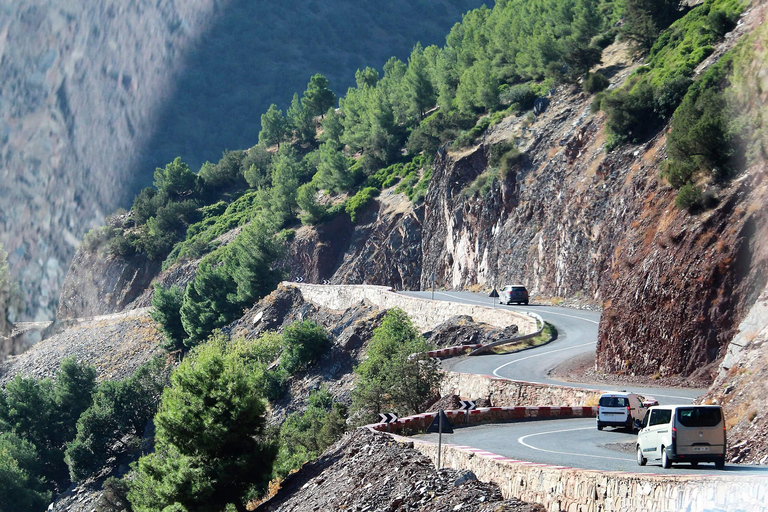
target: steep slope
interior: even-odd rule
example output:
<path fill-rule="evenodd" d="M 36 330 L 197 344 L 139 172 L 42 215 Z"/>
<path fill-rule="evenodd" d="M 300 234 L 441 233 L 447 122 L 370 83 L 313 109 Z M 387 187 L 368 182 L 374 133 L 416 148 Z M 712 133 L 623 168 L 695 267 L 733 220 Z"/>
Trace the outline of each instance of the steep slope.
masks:
<path fill-rule="evenodd" d="M 406 445 L 402 445 L 382 434 L 360 429 L 348 435 L 332 446 L 318 459 L 307 464 L 281 484 L 281 488 L 275 496 L 255 509 L 260 512 L 281 511 L 307 512 L 321 510 L 381 510 L 422 512 L 460 510 L 468 512 L 541 512 L 545 510 L 541 505 L 514 500 L 504 500 L 498 487 L 494 484 L 481 482 L 470 472 L 460 472 L 450 469 L 436 470 L 432 461 Z"/>
<path fill-rule="evenodd" d="M 546 297 L 574 297 L 604 306 L 596 361 L 601 370 L 652 375 L 689 374 L 721 358 L 726 344 L 767 280 L 768 254 L 758 231 L 768 221 L 764 207 L 768 194 L 764 166 L 753 166 L 720 193 L 720 204 L 714 209 L 696 217 L 674 206 L 675 191 L 659 176 L 666 152 L 664 131 L 642 145 L 627 145 L 609 153 L 605 149 L 604 113 L 590 114 L 589 105 L 592 98 L 572 87 L 561 88 L 550 97 L 550 108 L 527 128 L 528 119 L 510 119 L 489 132 L 480 145 L 460 153 L 441 152 L 436 160 L 433 178 L 425 201 L 422 288 L 433 273 L 439 286 L 462 288 L 479 283 L 490 287 L 518 281 L 528 286 L 534 294 Z M 491 146 L 502 141 L 515 143 L 523 155 L 506 175 L 492 181 Z M 765 18 L 763 7 L 758 6 L 745 15 L 740 31 L 722 44 L 728 47 L 753 24 Z M 617 85 L 626 75 L 626 68 L 611 79 Z M 485 178 L 488 192 L 475 185 Z"/>
<path fill-rule="evenodd" d="M 218 2 L 206 0 L 178 3 L 167 0 L 159 2 L 84 2 L 19 0 L 0 9 L 0 97 L 0 151 L 4 178 L 1 185 L 0 239 L 9 253 L 9 263 L 26 297 L 26 318 L 52 319 L 61 282 L 81 236 L 89 228 L 103 223 L 105 215 L 131 198 L 129 183 L 153 124 L 156 110 L 171 91 L 171 80 L 180 67 L 182 50 L 191 44 L 211 20 Z"/>
<path fill-rule="evenodd" d="M 154 169 L 181 155 L 196 171 L 205 160 L 217 160 L 224 148 L 250 147 L 257 139 L 261 115 L 272 101 L 286 108 L 294 91 L 302 92 L 311 74 L 326 73 L 338 93 L 354 83 L 354 70 L 369 64 L 380 66 L 393 54 L 405 60 L 415 41 L 438 45 L 463 12 L 479 5 L 479 0 L 448 0 L 436 2 L 392 2 L 384 9 L 374 2 L 296 0 L 291 2 L 266 3 L 241 0 L 148 1 L 124 2 L 14 0 L 0 9 L 0 161 L 4 178 L 0 187 L 0 241 L 9 253 L 12 271 L 25 295 L 24 319 L 53 319 L 58 292 L 80 237 L 90 228 L 104 223 L 105 216 L 119 207 L 128 207 L 138 185 L 150 185 Z"/>

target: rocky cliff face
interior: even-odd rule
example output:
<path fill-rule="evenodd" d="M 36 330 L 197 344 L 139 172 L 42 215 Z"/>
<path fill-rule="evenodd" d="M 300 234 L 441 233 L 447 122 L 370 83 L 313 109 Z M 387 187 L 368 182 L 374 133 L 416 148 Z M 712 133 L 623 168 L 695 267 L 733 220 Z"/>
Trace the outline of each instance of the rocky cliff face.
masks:
<path fill-rule="evenodd" d="M 421 225 L 423 217 L 423 208 L 413 206 L 404 195 L 396 193 L 391 189 L 386 189 L 360 216 L 356 224 L 352 223 L 346 214 L 339 215 L 330 222 L 316 226 L 299 228 L 288 248 L 288 254 L 281 264 L 291 280 L 301 279 L 309 283 L 321 283 L 327 280 L 332 284 L 360 284 L 364 283 L 390 286 L 396 289 L 418 289 L 421 272 Z"/>
<path fill-rule="evenodd" d="M 332 284 L 374 284 L 390 286 L 396 289 L 418 289 L 421 272 L 421 239 L 423 211 L 422 207 L 415 208 L 404 195 L 395 193 L 390 189 L 384 191 L 359 221 L 351 235 L 349 243 L 331 279 Z"/>
<path fill-rule="evenodd" d="M 144 257 L 138 256 L 127 259 L 101 251 L 78 251 L 63 283 L 57 311 L 57 320 L 100 315 L 121 311 L 149 288 L 150 283 L 160 270 L 161 262 L 151 261 Z"/>
<path fill-rule="evenodd" d="M 437 157 L 424 213 L 422 287 L 427 287 L 433 275 L 438 286 L 457 289 L 475 285 L 498 286 L 510 283 L 524 283 L 535 296 L 580 298 L 584 302 L 604 305 L 599 338 L 597 364 L 604 371 L 653 375 L 689 374 L 717 360 L 768 277 L 768 255 L 765 239 L 755 234 L 767 221 L 764 205 L 768 197 L 763 166 L 750 169 L 720 194 L 719 206 L 697 217 L 674 207 L 674 190 L 660 178 L 661 163 L 665 157 L 665 133 L 645 143 L 606 153 L 603 115 L 589 113 L 590 97 L 568 86 L 552 94 L 550 108 L 527 128 L 525 119 L 508 119 L 489 132 L 480 145 L 458 153 L 441 152 Z M 485 188 L 477 185 L 494 170 L 489 162 L 493 144 L 513 143 L 523 152 L 516 165 Z M 619 84 L 627 74 L 626 68 L 611 79 Z"/>
<path fill-rule="evenodd" d="M 9 252 L 9 263 L 26 296 L 27 318 L 53 318 L 58 292 L 79 238 L 90 227 L 102 224 L 107 213 L 128 202 L 134 177 L 129 174 L 141 157 L 140 150 L 150 133 L 158 106 L 171 90 L 171 79 L 182 64 L 181 51 L 191 44 L 212 19 L 218 0 L 198 0 L 179 2 L 173 0 L 122 2 L 118 1 L 86 2 L 20 0 L 0 8 L 0 164 L 3 178 L 0 182 L 0 240 Z"/>
<path fill-rule="evenodd" d="M 432 180 L 425 201 L 422 286 L 427 287 L 433 275 L 437 285 L 456 289 L 475 285 L 498 286 L 513 283 L 524 283 L 534 295 L 569 297 L 580 296 L 586 301 L 597 302 L 601 299 L 597 283 L 610 255 L 610 241 L 624 224 L 620 195 L 632 193 L 624 190 L 619 170 L 600 163 L 605 159 L 601 118 L 589 114 L 590 98 L 568 86 L 552 96 L 549 110 L 527 128 L 525 118 L 512 118 L 500 124 L 487 135 L 482 144 L 460 153 L 440 152 L 436 160 Z M 523 154 L 505 176 L 488 177 L 491 146 L 499 143 L 514 143 Z M 477 192 L 477 183 L 485 179 L 491 188 Z"/>
<path fill-rule="evenodd" d="M 702 401 L 706 403 L 719 403 L 724 406 L 728 431 L 729 460 L 742 463 L 768 464 L 768 414 L 766 410 L 766 397 L 768 397 L 768 288 L 765 288 L 754 305 L 739 326 L 739 332 L 730 343 L 714 383 Z"/>

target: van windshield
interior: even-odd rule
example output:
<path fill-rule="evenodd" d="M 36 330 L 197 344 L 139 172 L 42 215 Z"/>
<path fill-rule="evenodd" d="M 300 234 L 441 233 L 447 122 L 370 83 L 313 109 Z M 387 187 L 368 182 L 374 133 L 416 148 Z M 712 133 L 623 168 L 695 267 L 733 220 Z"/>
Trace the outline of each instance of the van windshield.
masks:
<path fill-rule="evenodd" d="M 690 407 L 688 408 L 678 408 L 677 413 L 677 418 L 681 425 L 688 427 L 713 427 L 718 425 L 721 421 L 721 409 L 714 407 Z"/>
<path fill-rule="evenodd" d="M 627 407 L 629 404 L 627 398 L 623 397 L 602 396 L 599 401 L 599 406 L 606 407 Z"/>

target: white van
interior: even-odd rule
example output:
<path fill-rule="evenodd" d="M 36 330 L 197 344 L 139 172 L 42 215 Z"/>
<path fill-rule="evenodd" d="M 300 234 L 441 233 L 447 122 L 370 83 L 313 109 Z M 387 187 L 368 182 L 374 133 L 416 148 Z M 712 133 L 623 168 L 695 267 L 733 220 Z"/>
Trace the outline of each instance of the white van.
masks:
<path fill-rule="evenodd" d="M 597 420 L 597 429 L 600 430 L 607 426 L 623 428 L 631 432 L 635 430 L 635 421 L 639 422 L 643 419 L 648 407 L 644 404 L 645 398 L 637 394 L 626 392 L 615 392 L 601 395 L 598 403 Z"/>
<path fill-rule="evenodd" d="M 715 405 L 675 405 L 671 406 L 655 406 L 650 408 L 643 421 L 638 436 L 636 448 L 638 464 L 642 466 L 649 460 L 661 462 L 662 467 L 669 468 L 673 462 L 685 462 L 695 466 L 700 462 L 714 462 L 719 469 L 724 467 L 726 447 L 726 432 L 724 418 L 721 406 Z"/>

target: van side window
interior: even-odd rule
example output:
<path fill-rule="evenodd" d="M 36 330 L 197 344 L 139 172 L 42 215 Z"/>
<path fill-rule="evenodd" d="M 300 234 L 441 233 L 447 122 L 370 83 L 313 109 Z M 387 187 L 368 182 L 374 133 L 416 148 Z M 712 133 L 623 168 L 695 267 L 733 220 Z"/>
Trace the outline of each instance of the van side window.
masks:
<path fill-rule="evenodd" d="M 668 424 L 671 419 L 671 410 L 658 409 L 651 411 L 650 426 L 662 424 Z"/>

